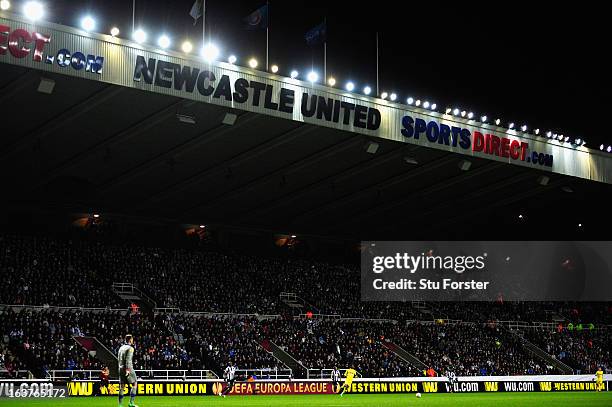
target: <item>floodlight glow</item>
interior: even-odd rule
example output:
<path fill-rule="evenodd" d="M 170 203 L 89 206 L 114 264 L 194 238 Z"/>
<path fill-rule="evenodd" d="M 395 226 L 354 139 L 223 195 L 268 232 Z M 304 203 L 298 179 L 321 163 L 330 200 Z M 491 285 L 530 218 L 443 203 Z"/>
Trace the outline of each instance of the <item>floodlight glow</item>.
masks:
<path fill-rule="evenodd" d="M 364 86 L 363 93 L 366 95 L 370 95 L 371 91 L 371 87 L 370 86 L 366 86 L 365 88 Z"/>
<path fill-rule="evenodd" d="M 297 70 L 292 70 L 290 74 L 290 77 L 294 79 L 297 78 L 297 77 L 299 74 Z"/>
<path fill-rule="evenodd" d="M 336 81 L 334 77 L 330 77 L 328 80 L 328 85 L 333 87 L 336 83 Z"/>
<path fill-rule="evenodd" d="M 487 121 L 487 117 L 488 116 L 484 115 L 483 116 L 482 115 L 480 119 L 481 121 L 481 122 L 485 123 Z"/>
<path fill-rule="evenodd" d="M 469 112 L 467 115 L 468 119 L 472 119 L 474 117 L 474 113 L 473 112 Z"/>
<path fill-rule="evenodd" d="M 540 131 L 539 127 L 538 129 L 537 127 L 534 131 L 535 136 L 536 135 L 539 135 Z"/>
<path fill-rule="evenodd" d="M 380 96 L 382 99 L 386 99 L 388 95 L 388 93 L 386 92 L 382 92 Z"/>
<path fill-rule="evenodd" d="M 397 99 L 397 95 L 395 93 L 391 93 L 389 97 L 391 101 L 395 101 Z"/>
<path fill-rule="evenodd" d="M 460 115 L 462 116 L 460 117 L 464 117 L 468 114 L 467 113 L 464 109 L 463 111 L 461 111 Z"/>
<path fill-rule="evenodd" d="M 612 146 L 609 145 L 606 150 L 608 153 L 612 152 Z"/>
<path fill-rule="evenodd" d="M 460 110 L 458 108 L 454 108 L 456 109 L 453 109 L 452 114 L 456 116 L 460 114 Z"/>
<path fill-rule="evenodd" d="M 248 62 L 249 67 L 255 69 L 258 65 L 258 61 L 254 58 L 250 58 Z"/>
<path fill-rule="evenodd" d="M 512 121 L 508 126 L 509 129 L 513 129 L 515 125 Z"/>
<path fill-rule="evenodd" d="M 417 107 L 421 105 L 421 101 L 417 99 L 415 102 L 415 106 L 417 106 Z"/>
<path fill-rule="evenodd" d="M 414 99 L 412 97 L 408 97 L 407 99 L 407 103 L 408 105 L 412 105 L 414 103 Z"/>
<path fill-rule="evenodd" d="M 90 16 L 85 16 L 81 21 L 81 27 L 86 31 L 91 31 L 95 29 L 95 20 Z"/>
<path fill-rule="evenodd" d="M 159 37 L 158 41 L 158 45 L 163 49 L 170 47 L 171 42 L 170 38 L 166 35 L 163 35 Z"/>
<path fill-rule="evenodd" d="M 228 58 L 228 63 L 233 64 L 235 64 L 237 61 L 237 57 L 234 55 L 230 55 Z"/>
<path fill-rule="evenodd" d="M 277 73 L 279 69 L 280 68 L 276 65 L 272 65 L 271 68 L 271 72 L 273 73 Z"/>
<path fill-rule="evenodd" d="M 603 151 L 605 147 L 604 144 L 601 144 L 600 146 L 600 150 Z"/>
<path fill-rule="evenodd" d="M 430 103 L 427 101 L 426 100 L 423 104 L 423 108 L 428 109 L 430 107 Z"/>
<path fill-rule="evenodd" d="M 495 124 L 498 125 L 500 125 L 501 121 L 499 118 L 495 120 Z"/>
<path fill-rule="evenodd" d="M 436 110 L 437 106 L 437 105 L 438 104 L 434 103 L 432 104 L 431 105 L 431 110 Z"/>
<path fill-rule="evenodd" d="M 452 109 L 450 108 L 446 108 L 445 112 L 446 114 L 450 114 L 452 111 Z"/>
<path fill-rule="evenodd" d="M 141 29 L 137 29 L 133 34 L 133 38 L 137 43 L 141 44 L 145 42 L 147 38 L 147 34 Z"/>
<path fill-rule="evenodd" d="M 202 49 L 202 55 L 204 59 L 208 62 L 211 62 L 217 59 L 220 53 L 218 47 L 211 43 L 207 43 Z"/>
<path fill-rule="evenodd" d="M 353 91 L 355 87 L 354 83 L 349 81 L 349 82 L 346 83 L 345 87 L 347 91 L 351 92 Z"/>
<path fill-rule="evenodd" d="M 120 31 L 117 27 L 113 27 L 110 32 L 111 36 L 116 37 L 119 35 Z"/>
<path fill-rule="evenodd" d="M 193 45 L 188 41 L 184 41 L 181 46 L 182 51 L 185 53 L 190 53 L 193 49 Z"/>
<path fill-rule="evenodd" d="M 310 71 L 307 76 L 308 81 L 312 83 L 313 83 L 318 81 L 318 75 L 316 72 L 312 71 Z"/>
<path fill-rule="evenodd" d="M 42 4 L 36 1 L 29 1 L 25 3 L 23 10 L 25 17 L 33 21 L 39 20 L 43 17 L 44 13 L 44 9 Z"/>
<path fill-rule="evenodd" d="M 522 131 L 525 132 L 527 131 L 527 125 L 522 125 L 521 128 Z"/>
<path fill-rule="evenodd" d="M 1 0 L 0 3 L 0 9 L 3 10 L 8 10 L 10 8 L 10 4 L 9 0 Z"/>
<path fill-rule="evenodd" d="M 546 137 L 550 138 L 552 137 L 552 133 L 553 132 L 549 131 L 546 133 Z"/>

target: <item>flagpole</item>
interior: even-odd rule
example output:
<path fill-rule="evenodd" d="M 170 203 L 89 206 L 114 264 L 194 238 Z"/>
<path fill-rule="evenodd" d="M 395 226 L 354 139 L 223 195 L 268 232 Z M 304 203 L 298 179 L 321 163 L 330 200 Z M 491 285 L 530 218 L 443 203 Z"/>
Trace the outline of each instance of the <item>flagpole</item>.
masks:
<path fill-rule="evenodd" d="M 327 59 L 326 57 L 327 53 L 327 44 L 325 40 L 324 45 L 324 78 L 323 83 L 326 83 L 327 81 L 326 67 Z"/>
<path fill-rule="evenodd" d="M 376 94 L 378 97 L 379 93 L 379 34 L 380 33 L 376 32 Z"/>
<path fill-rule="evenodd" d="M 132 36 L 135 30 L 135 6 L 136 0 L 133 0 L 132 20 Z"/>
<path fill-rule="evenodd" d="M 327 62 L 327 33 L 326 18 L 325 16 L 324 21 L 325 36 L 324 47 L 324 67 L 323 84 L 326 84 L 327 82 L 326 66 Z"/>
<path fill-rule="evenodd" d="M 266 71 L 269 71 L 269 34 L 270 16 L 270 12 L 269 1 L 267 1 L 267 8 L 266 12 L 267 16 L 266 27 Z"/>
<path fill-rule="evenodd" d="M 202 39 L 203 43 L 202 47 L 206 46 L 205 38 L 205 34 L 206 22 L 205 24 L 206 18 L 206 0 L 203 0 L 202 19 L 203 22 L 202 27 Z"/>

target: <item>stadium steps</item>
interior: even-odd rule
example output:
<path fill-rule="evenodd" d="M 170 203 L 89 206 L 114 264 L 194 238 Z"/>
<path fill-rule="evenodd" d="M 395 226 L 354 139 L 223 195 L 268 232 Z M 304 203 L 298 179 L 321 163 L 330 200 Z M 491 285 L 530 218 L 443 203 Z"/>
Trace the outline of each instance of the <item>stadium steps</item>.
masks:
<path fill-rule="evenodd" d="M 509 330 L 512 334 L 519 338 L 521 343 L 525 349 L 532 353 L 546 363 L 558 369 L 564 374 L 573 374 L 574 372 L 572 368 L 566 364 L 560 361 L 523 337 L 518 331 Z"/>
<path fill-rule="evenodd" d="M 281 301 L 295 313 L 293 314 L 304 314 L 304 308 L 316 314 L 320 314 L 320 310 L 315 306 L 309 303 L 295 293 L 281 292 L 280 297 Z"/>
<path fill-rule="evenodd" d="M 307 368 L 290 355 L 290 354 L 268 339 L 265 339 L 258 343 L 263 349 L 270 353 L 279 361 L 286 366 L 291 369 L 294 378 L 305 378 L 307 373 Z"/>
<path fill-rule="evenodd" d="M 386 340 L 382 341 L 382 345 L 386 348 L 393 352 L 399 357 L 403 360 L 415 367 L 420 371 L 427 370 L 428 366 L 416 357 L 404 349 L 400 346 L 390 341 Z"/>
<path fill-rule="evenodd" d="M 101 361 L 103 365 L 108 366 L 111 378 L 117 378 L 118 366 L 118 359 L 113 353 L 94 337 L 78 336 L 74 336 L 73 340 L 84 349 L 89 352 L 92 356 Z"/>
<path fill-rule="evenodd" d="M 157 308 L 156 302 L 139 289 L 132 283 L 118 282 L 114 282 L 112 285 L 113 292 L 121 298 L 130 302 L 138 304 L 142 308 L 144 308 L 144 311 L 151 312 Z"/>

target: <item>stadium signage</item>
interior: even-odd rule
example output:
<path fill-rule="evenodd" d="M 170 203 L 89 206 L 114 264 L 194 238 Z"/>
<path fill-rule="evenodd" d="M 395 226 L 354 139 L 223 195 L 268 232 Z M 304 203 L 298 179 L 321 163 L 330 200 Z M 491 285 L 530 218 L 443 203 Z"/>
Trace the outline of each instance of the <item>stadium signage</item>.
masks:
<path fill-rule="evenodd" d="M 516 138 L 512 139 L 504 136 L 498 136 L 492 133 L 483 133 L 479 131 L 471 131 L 467 128 L 455 125 L 450 125 L 434 120 L 427 121 L 421 118 L 414 118 L 408 114 L 402 117 L 402 126 L 401 133 L 405 138 L 417 140 L 423 138 L 429 143 L 438 144 L 484 154 L 492 155 L 517 161 L 530 162 L 536 165 L 553 167 L 553 155 L 535 151 L 529 152 L 529 143 Z"/>
<path fill-rule="evenodd" d="M 352 383 L 346 393 L 365 394 L 447 393 L 506 392 L 540 392 L 597 391 L 597 383 L 593 381 L 571 381 L 567 382 L 539 380 L 491 380 L 487 381 L 477 380 L 471 380 L 466 377 L 452 384 L 440 378 L 428 381 L 421 378 L 411 380 L 391 379 L 383 381 L 371 379 L 363 379 Z M 333 394 L 338 392 L 329 381 L 261 381 L 236 383 L 230 395 L 296 395 Z M 138 395 L 163 396 L 196 396 L 217 395 L 225 389 L 226 383 L 219 380 L 205 382 L 197 381 L 168 382 L 158 381 L 138 383 Z M 75 381 L 67 383 L 67 394 L 72 397 L 88 397 L 100 394 L 104 396 L 118 396 L 118 383 L 111 383 L 107 388 L 103 388 L 98 391 L 98 382 L 90 381 Z M 609 391 L 609 382 L 603 382 L 602 391 Z"/>
<path fill-rule="evenodd" d="M 0 62 L 105 83 L 249 112 L 413 145 L 527 167 L 608 183 L 612 183 L 612 161 L 610 157 L 582 146 L 576 146 L 433 111 L 405 105 L 304 81 L 221 62 L 206 63 L 197 57 L 140 44 L 107 35 L 86 32 L 62 25 L 41 22 L 35 25 L 20 16 L 0 11 Z"/>
<path fill-rule="evenodd" d="M 218 77 L 210 70 L 159 60 L 137 55 L 133 78 L 136 83 L 142 80 L 147 84 L 158 87 L 191 93 L 197 92 L 203 96 L 241 104 L 249 104 L 254 107 L 262 106 L 265 109 L 293 115 L 295 106 L 295 91 L 287 87 L 277 88 L 273 85 L 254 80 L 248 80 L 240 76 L 232 81 L 227 73 Z M 381 126 L 381 115 L 378 109 L 329 97 L 318 96 L 304 91 L 301 98 L 300 111 L 304 117 L 311 117 L 333 123 L 353 126 L 357 128 L 376 130 Z"/>
<path fill-rule="evenodd" d="M 23 59 L 31 55 L 33 62 L 53 65 L 54 63 L 61 68 L 66 68 L 70 67 L 77 71 L 83 70 L 90 73 L 101 74 L 104 61 L 103 57 L 90 54 L 86 54 L 80 51 L 72 52 L 65 48 L 60 49 L 57 53 L 51 54 L 45 52 L 47 46 L 51 41 L 51 35 L 47 34 L 43 34 L 36 31 L 30 32 L 21 28 L 11 30 L 11 26 L 0 24 L 0 56 L 11 56 L 17 59 Z"/>

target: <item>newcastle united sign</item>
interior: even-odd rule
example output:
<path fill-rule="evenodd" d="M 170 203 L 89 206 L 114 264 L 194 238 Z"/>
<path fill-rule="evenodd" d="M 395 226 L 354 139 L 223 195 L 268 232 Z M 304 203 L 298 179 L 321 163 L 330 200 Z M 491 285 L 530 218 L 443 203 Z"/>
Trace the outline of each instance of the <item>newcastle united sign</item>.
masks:
<path fill-rule="evenodd" d="M 65 26 L 48 23 L 33 24 L 15 15 L 0 11 L 0 63 L 9 64 L 168 95 L 339 130 L 471 156 L 612 184 L 612 159 L 600 152 L 496 126 L 429 110 L 400 104 L 221 62 L 208 63 L 197 57 L 144 46 L 106 35 L 89 33 Z"/>

